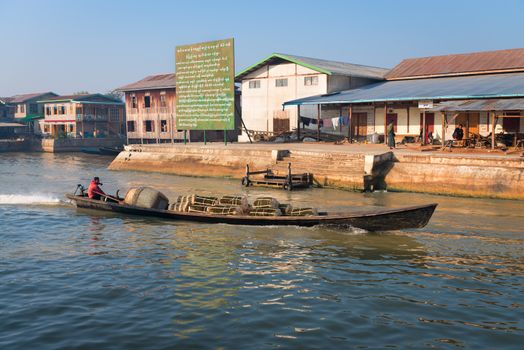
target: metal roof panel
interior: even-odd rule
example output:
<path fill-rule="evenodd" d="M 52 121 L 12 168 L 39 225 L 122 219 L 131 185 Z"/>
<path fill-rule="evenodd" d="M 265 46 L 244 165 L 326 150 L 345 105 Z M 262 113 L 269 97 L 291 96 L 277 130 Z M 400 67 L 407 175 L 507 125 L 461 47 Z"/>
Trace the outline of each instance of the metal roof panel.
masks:
<path fill-rule="evenodd" d="M 284 105 L 324 104 L 347 103 L 354 103 L 400 101 L 455 99 L 492 98 L 507 97 L 524 97 L 524 73 L 510 73 L 506 74 L 499 74 L 453 77 L 387 81 L 370 84 L 356 89 L 346 90 L 336 94 L 314 96 L 285 102 Z"/>
<path fill-rule="evenodd" d="M 387 80 L 415 78 L 419 78 L 431 76 L 481 74 L 489 74 L 498 71 L 524 71 L 524 48 L 513 49 L 448 55 L 405 59 L 396 66 L 385 76 Z"/>

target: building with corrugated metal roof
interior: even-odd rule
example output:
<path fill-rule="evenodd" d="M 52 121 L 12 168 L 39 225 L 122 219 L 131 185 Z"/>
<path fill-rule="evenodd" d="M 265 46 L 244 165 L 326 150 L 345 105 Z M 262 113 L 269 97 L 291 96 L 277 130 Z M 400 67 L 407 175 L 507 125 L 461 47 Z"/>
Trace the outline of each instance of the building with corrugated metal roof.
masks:
<path fill-rule="evenodd" d="M 164 74 L 150 75 L 136 82 L 122 86 L 116 90 L 123 92 L 125 96 L 125 104 L 127 120 L 126 124 L 128 143 L 134 144 L 141 143 L 159 143 L 182 142 L 184 139 L 184 131 L 176 129 L 176 77 L 175 73 Z M 205 132 L 207 140 L 212 141 L 224 141 L 224 130 L 216 131 L 210 130 Z M 185 136 L 191 141 L 204 141 L 203 131 L 195 130 L 191 130 Z M 238 132 L 230 131 L 228 134 L 228 141 L 237 141 Z M 241 119 L 238 115 L 237 120 Z"/>
<path fill-rule="evenodd" d="M 344 130 L 330 130 L 324 126 L 317 131 L 344 133 L 351 139 L 361 140 L 375 133 L 384 135 L 387 125 L 393 122 L 395 133 L 401 137 L 421 138 L 423 143 L 433 140 L 443 143 L 452 138 L 455 127 L 461 123 L 465 128 L 465 139 L 479 139 L 491 135 L 491 145 L 495 146 L 495 134 L 512 134 L 514 144 L 524 131 L 524 104 L 521 98 L 524 97 L 524 49 L 512 49 L 493 51 L 409 59 L 404 60 L 385 75 L 385 81 L 364 86 L 359 88 L 287 101 L 283 104 L 286 108 L 299 106 L 300 110 L 306 106 L 320 106 L 316 116 L 318 120 L 332 119 L 338 115 L 345 116 L 351 126 Z"/>
<path fill-rule="evenodd" d="M 356 88 L 383 80 L 388 69 L 335 61 L 285 54 L 275 53 L 269 56 L 239 72 L 236 76 L 236 81 L 241 83 L 242 97 L 242 118 L 246 129 L 252 134 L 263 133 L 268 134 L 288 131 L 295 128 L 299 119 L 297 108 L 290 108 L 282 109 L 282 104 L 288 100 L 328 93 L 349 89 Z M 301 113 L 314 123 L 317 109 L 305 106 L 301 109 Z M 244 129 L 238 140 L 247 141 L 248 137 Z"/>
<path fill-rule="evenodd" d="M 42 99 L 58 96 L 55 92 L 42 92 L 40 93 L 35 93 L 21 94 L 10 97 L 9 100 L 10 111 L 14 120 L 14 121 L 28 125 L 28 131 L 33 132 L 40 135 L 42 131 L 39 126 L 40 126 L 39 121 L 44 118 L 44 109 L 43 104 L 38 102 L 41 98 Z"/>
<path fill-rule="evenodd" d="M 0 97 L 0 120 L 7 121 L 9 121 L 14 118 L 14 108 L 10 103 L 10 102 L 12 98 L 8 97 Z"/>
<path fill-rule="evenodd" d="M 123 102 L 109 96 L 101 94 L 77 94 L 73 95 L 54 96 L 38 101 L 38 103 L 44 105 L 44 118 L 39 121 L 40 127 L 44 135 L 54 138 L 77 138 L 82 139 L 108 137 L 121 138 L 125 135 L 125 111 Z"/>

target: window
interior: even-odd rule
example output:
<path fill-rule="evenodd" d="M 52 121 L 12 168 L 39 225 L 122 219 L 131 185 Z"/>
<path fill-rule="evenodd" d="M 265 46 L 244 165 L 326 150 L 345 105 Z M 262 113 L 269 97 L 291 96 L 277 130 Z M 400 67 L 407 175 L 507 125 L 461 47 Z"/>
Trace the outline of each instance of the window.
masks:
<path fill-rule="evenodd" d="M 285 79 L 276 79 L 275 82 L 275 86 L 278 87 L 287 87 L 288 85 L 288 80 L 287 78 Z"/>
<path fill-rule="evenodd" d="M 135 121 L 127 121 L 127 131 L 130 132 L 135 132 Z"/>
<path fill-rule="evenodd" d="M 168 132 L 168 127 L 167 120 L 161 120 L 160 123 L 160 128 L 161 132 Z"/>
<path fill-rule="evenodd" d="M 154 125 L 153 121 L 149 120 L 145 120 L 147 121 L 144 121 L 144 128 L 145 132 L 154 132 Z"/>
<path fill-rule="evenodd" d="M 38 112 L 38 105 L 36 104 L 30 104 L 29 107 L 29 113 L 32 114 L 37 114 Z"/>
<path fill-rule="evenodd" d="M 58 114 L 58 110 L 57 106 L 53 106 L 53 115 L 57 115 Z"/>
<path fill-rule="evenodd" d="M 309 77 L 304 77 L 304 85 L 307 86 L 318 85 L 318 76 L 313 76 Z"/>
<path fill-rule="evenodd" d="M 51 108 L 50 107 L 46 107 L 46 113 L 45 111 L 46 115 L 51 115 Z"/>
<path fill-rule="evenodd" d="M 20 104 L 19 106 L 18 104 L 19 109 L 19 113 L 25 113 L 25 106 L 24 104 Z"/>
<path fill-rule="evenodd" d="M 144 108 L 150 108 L 151 106 L 151 97 L 149 96 L 144 96 Z"/>
<path fill-rule="evenodd" d="M 161 107 L 165 108 L 167 105 L 166 101 L 166 97 L 165 92 L 161 92 L 160 97 L 160 107 Z"/>
<path fill-rule="evenodd" d="M 256 89 L 261 87 L 261 85 L 260 80 L 251 80 L 253 81 L 249 81 L 249 88 L 252 89 Z"/>
<path fill-rule="evenodd" d="M 136 109 L 137 107 L 137 100 L 135 95 L 132 95 L 131 98 L 131 108 L 132 108 Z"/>
<path fill-rule="evenodd" d="M 65 106 L 60 106 L 60 113 L 61 115 L 65 115 L 66 113 Z"/>
<path fill-rule="evenodd" d="M 117 108 L 111 108 L 109 111 L 109 117 L 110 121 L 114 122 L 118 122 L 120 118 L 119 117 L 119 109 Z"/>

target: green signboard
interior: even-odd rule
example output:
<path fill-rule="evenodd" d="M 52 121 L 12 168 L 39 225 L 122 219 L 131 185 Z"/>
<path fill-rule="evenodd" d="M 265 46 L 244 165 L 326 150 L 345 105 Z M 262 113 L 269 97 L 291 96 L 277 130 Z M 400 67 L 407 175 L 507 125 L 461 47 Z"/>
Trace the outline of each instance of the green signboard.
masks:
<path fill-rule="evenodd" d="M 222 40 L 181 46 L 176 46 L 176 122 L 178 130 L 231 130 L 235 129 L 234 80 L 234 44 L 233 39 Z"/>

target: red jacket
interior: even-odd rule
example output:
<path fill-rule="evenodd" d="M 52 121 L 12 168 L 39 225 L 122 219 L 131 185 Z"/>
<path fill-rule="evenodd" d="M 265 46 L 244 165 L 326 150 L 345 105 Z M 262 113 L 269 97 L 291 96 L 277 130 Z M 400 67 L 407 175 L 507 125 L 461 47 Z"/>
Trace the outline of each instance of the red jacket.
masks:
<path fill-rule="evenodd" d="M 99 184 L 96 184 L 94 180 L 92 180 L 88 188 L 88 197 L 91 198 L 95 198 L 96 195 L 105 194 L 98 185 Z"/>

